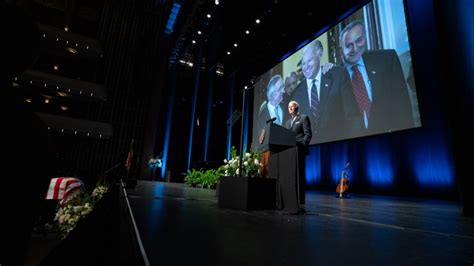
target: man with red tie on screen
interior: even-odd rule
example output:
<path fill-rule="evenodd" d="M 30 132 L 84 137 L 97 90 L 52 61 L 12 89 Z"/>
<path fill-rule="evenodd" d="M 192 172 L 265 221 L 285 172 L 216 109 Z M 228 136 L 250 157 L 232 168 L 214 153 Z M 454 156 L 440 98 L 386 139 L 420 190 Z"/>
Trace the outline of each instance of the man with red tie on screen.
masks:
<path fill-rule="evenodd" d="M 344 65 L 351 79 L 353 87 L 353 92 L 358 104 L 359 110 L 364 120 L 363 135 L 381 133 L 410 128 L 414 126 L 414 122 L 412 112 L 412 108 L 407 87 L 400 62 L 395 50 L 375 50 L 367 51 L 366 31 L 363 23 L 359 21 L 353 21 L 346 26 L 340 33 L 340 44 Z"/>
<path fill-rule="evenodd" d="M 323 47 L 320 41 L 316 40 L 311 43 L 304 48 L 302 54 L 302 69 L 305 79 L 299 83 L 295 91 L 293 99 L 299 103 L 299 112 L 310 117 L 313 136 L 311 144 L 321 143 L 331 141 L 339 140 L 355 136 L 360 132 L 362 124 L 360 114 L 353 94 L 350 80 L 344 68 L 335 66 L 325 73 L 322 70 L 320 62 L 323 52 Z"/>

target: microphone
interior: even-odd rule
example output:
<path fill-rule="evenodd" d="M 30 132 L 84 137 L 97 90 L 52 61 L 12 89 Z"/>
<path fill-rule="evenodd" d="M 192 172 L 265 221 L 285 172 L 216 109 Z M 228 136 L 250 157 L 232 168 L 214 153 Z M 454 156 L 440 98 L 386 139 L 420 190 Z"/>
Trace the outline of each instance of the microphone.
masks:
<path fill-rule="evenodd" d="M 273 122 L 278 118 L 274 117 L 266 121 L 266 123 Z"/>

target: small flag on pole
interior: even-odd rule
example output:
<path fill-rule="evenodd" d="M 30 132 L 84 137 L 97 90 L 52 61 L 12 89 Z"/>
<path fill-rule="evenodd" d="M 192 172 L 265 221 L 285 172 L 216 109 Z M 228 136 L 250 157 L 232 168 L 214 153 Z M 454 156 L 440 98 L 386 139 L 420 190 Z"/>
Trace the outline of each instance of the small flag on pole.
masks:
<path fill-rule="evenodd" d="M 125 166 L 127 170 L 127 172 L 129 172 L 132 164 L 133 156 L 133 147 L 134 139 L 132 139 L 130 147 L 125 164 Z"/>

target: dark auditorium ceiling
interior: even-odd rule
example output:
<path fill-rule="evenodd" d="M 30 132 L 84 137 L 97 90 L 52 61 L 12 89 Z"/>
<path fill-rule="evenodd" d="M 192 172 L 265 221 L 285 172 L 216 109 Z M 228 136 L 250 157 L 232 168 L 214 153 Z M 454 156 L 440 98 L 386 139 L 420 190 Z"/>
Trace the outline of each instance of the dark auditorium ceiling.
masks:
<path fill-rule="evenodd" d="M 326 26 L 334 23 L 334 19 L 342 15 L 356 5 L 368 1 L 358 0 L 330 1 L 306 1 L 284 0 L 265 0 L 263 1 L 225 1 L 223 20 L 225 64 L 247 72 L 249 76 L 259 75 L 279 62 L 280 58 Z M 250 34 L 246 35 L 244 31 L 250 27 Z M 261 19 L 260 24 L 256 24 L 255 19 Z M 233 46 L 235 42 L 239 43 L 237 49 Z M 225 55 L 227 51 L 231 52 L 230 56 Z"/>
<path fill-rule="evenodd" d="M 220 0 L 217 6 L 214 0 L 199 0 L 195 1 L 177 0 L 149 0 L 156 8 L 148 12 L 155 12 L 158 17 L 168 19 L 174 2 L 181 3 L 182 7 L 175 24 L 174 32 L 170 37 L 179 47 L 178 56 L 182 57 L 186 54 L 192 54 L 195 47 L 191 42 L 197 39 L 196 31 L 202 30 L 205 37 L 215 33 L 221 40 L 221 45 L 217 49 L 218 61 L 226 65 L 228 70 L 238 69 L 251 75 L 258 75 L 278 62 L 281 57 L 302 42 L 310 37 L 325 25 L 331 24 L 334 17 L 339 17 L 355 5 L 367 1 L 359 0 L 333 1 L 326 4 L 320 1 L 294 1 L 286 0 L 238 1 Z M 60 27 L 71 25 L 73 31 L 93 38 L 97 37 L 97 31 L 104 0 L 33 0 L 31 4 L 40 23 Z M 212 14 L 212 19 L 207 19 L 206 14 Z M 256 23 L 255 19 L 261 19 L 260 25 Z M 163 31 L 157 34 L 165 35 Z M 228 50 L 232 55 L 227 55 Z M 246 34 L 247 29 L 250 33 Z M 238 46 L 234 47 L 235 42 Z"/>

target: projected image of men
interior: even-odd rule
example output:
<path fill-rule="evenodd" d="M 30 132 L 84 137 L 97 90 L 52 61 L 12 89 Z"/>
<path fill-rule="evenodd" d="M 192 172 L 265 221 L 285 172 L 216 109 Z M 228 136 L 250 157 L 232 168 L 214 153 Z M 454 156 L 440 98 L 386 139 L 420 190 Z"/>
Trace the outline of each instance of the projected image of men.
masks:
<path fill-rule="evenodd" d="M 321 41 L 317 40 L 305 47 L 302 53 L 302 70 L 305 80 L 301 81 L 295 90 L 294 96 L 294 100 L 299 103 L 299 112 L 310 117 L 313 136 L 311 144 L 343 139 L 350 136 L 354 136 L 360 129 L 361 125 L 361 120 L 353 94 L 350 81 L 347 74 L 343 68 L 339 67 L 333 67 L 325 73 L 322 72 L 320 60 L 323 52 L 323 47 Z"/>
<path fill-rule="evenodd" d="M 363 124 L 365 129 L 362 134 L 371 134 L 380 133 L 409 128 L 414 127 L 414 122 L 412 112 L 412 108 L 404 75 L 403 74 L 401 64 L 395 50 L 367 50 L 367 40 L 365 28 L 363 23 L 359 21 L 355 21 L 348 24 L 340 33 L 340 46 L 343 57 L 344 66 L 351 79 L 353 87 L 353 93 L 357 101 L 359 111 L 364 120 Z"/>
<path fill-rule="evenodd" d="M 283 98 L 284 88 L 283 78 L 279 75 L 274 75 L 268 83 L 266 97 L 267 95 L 267 100 L 263 102 L 260 106 L 258 116 L 257 125 L 259 129 L 264 128 L 267 121 L 273 118 L 276 119 L 272 122 L 282 126 L 284 116 L 283 110 L 281 107 L 281 103 Z"/>

